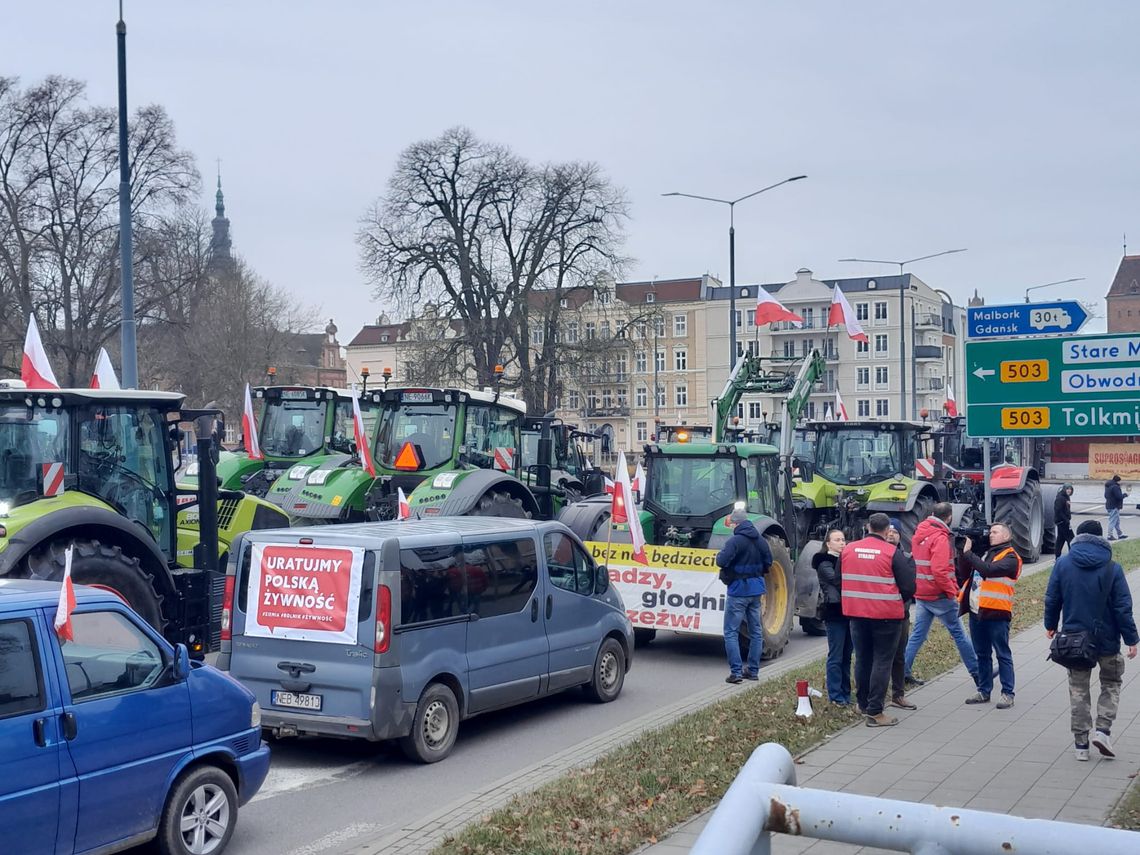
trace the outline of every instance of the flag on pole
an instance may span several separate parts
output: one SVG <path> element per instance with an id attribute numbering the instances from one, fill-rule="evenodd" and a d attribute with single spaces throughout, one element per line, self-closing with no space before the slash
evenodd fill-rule
<path id="1" fill-rule="evenodd" d="M 603 475 L 604 481 L 604 492 L 608 495 L 613 495 L 615 492 L 615 481 L 608 476 Z"/>
<path id="2" fill-rule="evenodd" d="M 611 524 L 628 524 L 632 543 L 632 557 L 635 562 L 647 565 L 646 545 L 639 518 L 636 512 L 633 497 L 632 487 L 623 450 L 619 452 L 616 476 L 611 509 Z"/>
<path id="3" fill-rule="evenodd" d="M 411 517 L 410 505 L 401 487 L 398 487 L 398 505 L 397 520 L 405 520 Z"/>
<path id="4" fill-rule="evenodd" d="M 64 574 L 54 623 L 54 627 L 60 639 L 73 642 L 74 638 L 71 616 L 76 607 L 76 600 L 72 577 L 73 551 L 75 545 L 71 544 L 65 551 L 65 559 Z"/>
<path id="5" fill-rule="evenodd" d="M 837 283 L 833 289 L 833 297 L 828 316 L 828 327 L 835 325 L 841 325 L 845 327 L 849 338 L 866 343 L 869 339 L 857 319 L 854 311 Z"/>
<path id="6" fill-rule="evenodd" d="M 834 414 L 837 421 L 848 421 L 848 414 L 838 389 L 836 387 L 835 394 L 835 409 Z"/>
<path id="7" fill-rule="evenodd" d="M 242 420 L 243 444 L 250 459 L 263 460 L 264 456 L 260 448 L 249 383 L 246 384 Z"/>
<path id="8" fill-rule="evenodd" d="M 30 315 L 24 346 L 21 368 L 21 379 L 29 389 L 58 389 L 59 386 L 51 367 L 39 333 L 38 327 L 34 315 Z"/>
<path id="9" fill-rule="evenodd" d="M 955 417 L 959 415 L 951 382 L 947 381 L 947 397 L 944 406 L 947 415 L 951 417 Z"/>
<path id="10" fill-rule="evenodd" d="M 360 458 L 361 466 L 371 477 L 376 478 L 376 473 L 371 456 L 369 444 L 359 404 L 359 400 L 354 383 L 352 390 L 354 435 L 357 451 Z"/>
<path id="11" fill-rule="evenodd" d="M 100 348 L 99 354 L 90 384 L 90 388 L 96 389 L 117 390 L 121 388 L 109 356 L 105 348 Z"/>
<path id="12" fill-rule="evenodd" d="M 802 326 L 803 318 L 788 309 L 761 286 L 757 285 L 757 305 L 756 310 L 755 325 L 759 326 L 780 321 L 788 321 L 798 326 Z"/>
<path id="13" fill-rule="evenodd" d="M 830 403 L 826 403 L 825 406 L 824 417 L 824 421 L 830 421 L 834 420 L 832 409 Z"/>
<path id="14" fill-rule="evenodd" d="M 644 494 L 646 479 L 645 472 L 639 460 L 635 468 L 634 478 L 632 484 L 632 488 L 640 496 Z"/>

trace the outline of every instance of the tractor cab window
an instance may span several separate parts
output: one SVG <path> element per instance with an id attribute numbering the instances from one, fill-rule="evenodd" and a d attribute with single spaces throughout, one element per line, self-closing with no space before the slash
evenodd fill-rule
<path id="1" fill-rule="evenodd" d="M 775 473 L 771 463 L 777 458 L 771 457 L 754 457 L 747 461 L 747 509 L 749 513 L 778 516 L 775 486 Z"/>
<path id="2" fill-rule="evenodd" d="M 570 439 L 569 431 L 556 429 L 551 430 L 551 440 L 554 458 L 553 467 L 574 477 L 582 477 L 586 472 L 585 457 L 580 447 Z M 522 447 L 522 466 L 524 470 L 539 463 L 538 446 L 542 430 L 524 430 L 521 435 Z"/>
<path id="3" fill-rule="evenodd" d="M 828 480 L 840 484 L 862 485 L 885 479 L 907 470 L 903 463 L 908 457 L 912 469 L 914 455 L 912 434 L 905 449 L 906 437 L 896 432 L 888 432 L 869 429 L 821 430 L 818 435 L 815 465 L 820 474 Z"/>
<path id="4" fill-rule="evenodd" d="M 469 403 L 466 410 L 466 420 L 461 459 L 466 464 L 480 468 L 510 471 L 518 466 L 519 434 L 521 415 L 510 409 L 498 406 Z"/>
<path id="5" fill-rule="evenodd" d="M 79 426 L 79 484 L 82 489 L 102 498 L 148 528 L 163 549 L 169 549 L 172 544 L 172 534 L 168 495 L 171 488 L 171 468 L 166 446 L 166 423 L 163 414 L 152 408 L 123 405 L 94 405 L 81 410 Z"/>
<path id="6" fill-rule="evenodd" d="M 451 459 L 454 447 L 456 406 L 440 403 L 408 404 L 392 401 L 386 403 L 380 413 L 374 457 L 378 464 L 387 468 L 404 468 L 400 453 L 408 443 L 419 451 L 425 470 L 445 466 Z"/>
<path id="7" fill-rule="evenodd" d="M 354 414 L 351 400 L 338 399 L 335 406 L 333 434 L 330 443 L 332 448 L 343 453 L 351 453 L 352 446 L 355 441 Z M 371 401 L 361 400 L 360 406 L 365 438 L 372 437 L 376 421 L 376 410 Z"/>
<path id="8" fill-rule="evenodd" d="M 650 458 L 649 493 L 645 499 L 670 514 L 697 516 L 707 516 L 733 504 L 738 498 L 736 479 L 740 459 L 736 456 L 708 457 L 655 455 Z"/>
<path id="9" fill-rule="evenodd" d="M 261 426 L 261 446 L 263 451 L 273 456 L 298 458 L 314 453 L 323 447 L 327 402 L 320 400 L 269 398 L 267 402 Z"/>
<path id="10" fill-rule="evenodd" d="M 68 469 L 68 420 L 65 412 L 36 407 L 30 409 L 24 406 L 0 406 L 0 501 L 13 505 L 24 503 L 45 495 L 45 477 L 49 476 L 48 493 L 55 493 L 55 479 L 63 474 L 44 469 L 45 464 L 60 463 Z"/>

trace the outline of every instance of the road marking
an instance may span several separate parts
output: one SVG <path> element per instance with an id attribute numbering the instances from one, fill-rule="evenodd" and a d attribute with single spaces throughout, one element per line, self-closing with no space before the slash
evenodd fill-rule
<path id="1" fill-rule="evenodd" d="M 303 789 L 331 784 L 360 775 L 375 764 L 370 759 L 353 763 L 346 766 L 335 766 L 300 768 L 295 769 L 278 766 L 272 767 L 267 779 L 251 803 Z"/>
<path id="2" fill-rule="evenodd" d="M 386 824 L 354 823 L 339 830 L 325 835 L 303 846 L 290 850 L 286 855 L 316 855 L 334 848 L 341 849 L 342 845 L 356 838 L 375 833 L 384 828 Z"/>

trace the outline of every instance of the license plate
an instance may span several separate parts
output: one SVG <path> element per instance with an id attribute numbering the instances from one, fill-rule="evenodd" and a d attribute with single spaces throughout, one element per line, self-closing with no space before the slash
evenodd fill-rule
<path id="1" fill-rule="evenodd" d="M 283 400 L 306 400 L 309 395 L 309 390 L 282 390 L 279 397 Z"/>
<path id="2" fill-rule="evenodd" d="M 318 711 L 322 708 L 323 699 L 321 695 L 273 690 L 271 694 L 271 703 L 276 706 Z"/>
<path id="3" fill-rule="evenodd" d="M 432 403 L 433 397 L 431 392 L 405 392 L 401 394 L 401 401 L 405 403 Z"/>

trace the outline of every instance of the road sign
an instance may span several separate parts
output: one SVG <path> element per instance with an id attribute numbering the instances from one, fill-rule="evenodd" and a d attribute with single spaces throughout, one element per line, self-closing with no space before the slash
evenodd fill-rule
<path id="1" fill-rule="evenodd" d="M 990 306 L 971 307 L 967 309 L 967 337 L 971 339 L 992 338 L 1004 338 L 1056 334 L 1072 334 L 1078 332 L 1088 320 L 1089 315 L 1078 301 L 1061 301 L 1045 303 L 1030 303 Z"/>
<path id="2" fill-rule="evenodd" d="M 970 436 L 1089 436 L 1134 435 L 1140 433 L 1140 334 L 1123 334 L 1031 339 L 1008 341 L 968 341 L 965 346 L 967 378 L 967 430 Z"/>

